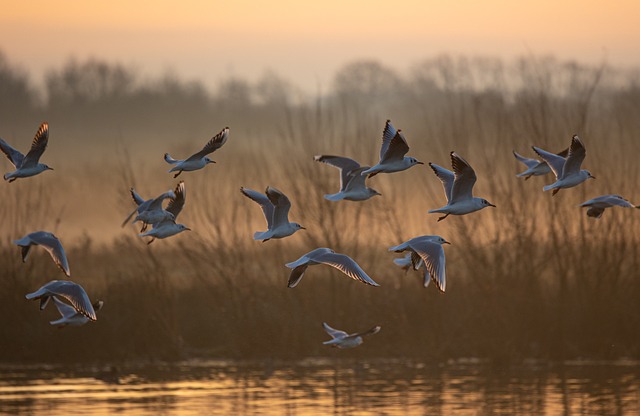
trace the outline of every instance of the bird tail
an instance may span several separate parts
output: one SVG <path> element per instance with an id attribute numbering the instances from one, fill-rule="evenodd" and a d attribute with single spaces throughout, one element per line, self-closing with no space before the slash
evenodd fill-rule
<path id="1" fill-rule="evenodd" d="M 167 153 L 164 154 L 164 159 L 167 163 L 171 164 L 175 164 L 179 161 L 175 159 L 174 159 Z"/>
<path id="2" fill-rule="evenodd" d="M 551 185 L 547 185 L 543 187 L 543 191 L 546 191 L 551 190 L 556 188 L 555 184 L 549 184 Z"/>
<path id="3" fill-rule="evenodd" d="M 338 201 L 343 199 L 343 195 L 339 194 L 341 193 L 338 193 L 334 194 L 328 194 L 324 195 L 324 198 L 331 201 Z"/>

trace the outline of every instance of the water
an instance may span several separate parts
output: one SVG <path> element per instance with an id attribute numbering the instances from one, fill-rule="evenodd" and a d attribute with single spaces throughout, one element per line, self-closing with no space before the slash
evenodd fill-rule
<path id="1" fill-rule="evenodd" d="M 536 414 L 640 414 L 640 362 L 576 362 L 553 366 L 533 363 L 518 366 L 498 367 L 472 360 L 466 360 L 437 365 L 397 360 L 359 361 L 339 359 L 311 359 L 294 362 L 221 362 L 203 361 L 139 366 L 72 368 L 61 366 L 20 367 L 6 366 L 0 368 L 0 414 L 40 415 L 93 415 L 119 414 L 123 415 L 292 414 L 397 414 L 421 415 Z"/>

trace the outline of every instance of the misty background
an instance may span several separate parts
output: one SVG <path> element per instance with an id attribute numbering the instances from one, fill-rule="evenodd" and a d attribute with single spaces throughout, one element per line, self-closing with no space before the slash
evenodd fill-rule
<path id="1" fill-rule="evenodd" d="M 255 81 L 229 75 L 214 88 L 170 74 L 144 77 L 134 68 L 97 58 L 69 61 L 46 70 L 43 84 L 33 82 L 29 73 L 0 53 L 0 137 L 25 153 L 41 121 L 50 122 L 49 146 L 41 160 L 56 169 L 36 177 L 3 184 L 0 313 L 9 318 L 0 341 L 3 362 L 94 360 L 179 359 L 191 357 L 282 358 L 329 355 L 321 322 L 353 332 L 381 324 L 383 330 L 360 348 L 344 354 L 372 357 L 417 357 L 430 360 L 458 357 L 481 357 L 497 360 L 640 357 L 639 211 L 608 209 L 600 220 L 589 219 L 577 204 L 602 194 L 617 193 L 639 204 L 640 96 L 639 71 L 532 55 L 518 59 L 441 55 L 417 60 L 406 71 L 376 60 L 357 60 L 340 67 L 329 85 L 311 93 L 271 70 Z M 479 175 L 475 192 L 499 207 L 437 223 L 427 210 L 445 205 L 441 184 L 427 165 L 391 175 L 378 175 L 368 183 L 384 196 L 358 203 L 325 201 L 323 194 L 338 192 L 338 170 L 313 161 L 314 154 L 340 154 L 370 165 L 376 163 L 385 119 L 402 129 L 411 148 L 409 155 L 448 167 L 450 150 L 458 151 Z M 13 240 L 40 229 L 55 232 L 66 247 L 73 279 L 106 304 L 95 323 L 59 331 L 47 324 L 56 314 L 52 307 L 43 312 L 23 297 L 49 280 L 62 278 L 45 251 L 36 249 L 25 265 Z M 588 151 L 584 164 L 598 179 L 552 196 L 540 188 L 553 181 L 550 176 L 524 181 L 514 175 L 524 168 L 513 159 L 512 149 L 532 158 L 531 144 L 556 152 L 567 147 L 573 134 L 580 134 Z M 146 199 L 173 188 L 181 178 L 187 186 L 187 202 L 179 220 L 194 230 L 149 245 L 137 236 L 137 226 L 119 227 L 133 207 L 128 191 L 133 185 Z M 422 274 L 398 270 L 386 248 L 421 234 L 438 234 L 447 239 L 447 293 L 422 288 Z M 240 194 L 240 186 L 262 191 L 268 184 L 282 190 L 292 201 L 290 218 L 308 229 L 281 241 L 254 242 L 251 235 L 266 226 L 258 206 Z M 289 271 L 284 264 L 317 247 L 329 247 L 353 257 L 382 287 L 365 287 L 328 268 L 312 268 L 296 289 L 286 288 Z M 167 151 L 177 158 L 188 157 L 225 126 L 231 127 L 228 143 L 213 155 L 217 164 L 173 178 L 161 156 Z M 3 172 L 10 171 L 9 161 L 2 159 Z"/>

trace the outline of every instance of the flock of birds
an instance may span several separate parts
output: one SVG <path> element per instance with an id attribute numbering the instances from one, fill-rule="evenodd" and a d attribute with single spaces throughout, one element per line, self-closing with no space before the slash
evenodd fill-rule
<path id="1" fill-rule="evenodd" d="M 337 168 L 340 172 L 340 192 L 323 196 L 330 201 L 364 201 L 381 194 L 366 185 L 366 180 L 378 174 L 399 172 L 424 163 L 407 155 L 409 147 L 403 134 L 387 120 L 383 131 L 379 162 L 372 167 L 362 166 L 356 161 L 346 157 L 327 155 L 314 155 L 314 160 Z M 142 222 L 140 237 L 150 237 L 148 245 L 156 239 L 164 239 L 191 229 L 175 221 L 185 205 L 186 190 L 184 181 L 180 181 L 174 190 L 170 190 L 154 198 L 144 200 L 132 187 L 130 192 L 136 206 L 122 224 Z M 534 146 L 533 150 L 542 160 L 530 159 L 513 152 L 516 159 L 528 168 L 516 176 L 526 178 L 554 173 L 557 181 L 544 187 L 544 191 L 552 190 L 553 196 L 562 189 L 574 187 L 593 177 L 590 172 L 580 168 L 587 152 L 580 138 L 575 134 L 568 149 L 556 154 Z M 450 152 L 452 171 L 433 163 L 428 163 L 443 186 L 447 204 L 427 212 L 442 214 L 437 221 L 442 221 L 450 215 L 465 215 L 494 205 L 485 199 L 473 196 L 473 187 L 478 177 L 470 164 L 456 152 Z M 40 300 L 40 309 L 44 310 L 51 298 L 62 317 L 49 323 L 59 327 L 70 325 L 78 326 L 97 319 L 96 312 L 102 308 L 103 301 L 92 302 L 82 286 L 69 280 L 52 280 L 35 291 L 26 295 L 27 300 Z M 442 293 L 446 288 L 445 255 L 443 244 L 451 244 L 439 235 L 421 235 L 388 249 L 398 253 L 406 252 L 405 257 L 393 259 L 396 264 L 405 270 L 424 268 L 424 287 L 432 281 Z M 264 241 L 288 237 L 305 227 L 288 219 L 291 202 L 287 196 L 276 188 L 268 186 L 264 194 L 244 187 L 240 188 L 241 193 L 259 205 L 266 220 L 267 230 L 254 232 L 254 240 Z M 330 266 L 359 282 L 373 286 L 380 286 L 352 258 L 328 248 L 317 248 L 303 255 L 298 259 L 285 265 L 292 270 L 288 280 L 288 287 L 292 288 L 298 285 L 309 266 L 322 264 Z M 28 153 L 24 155 L 0 138 L 0 148 L 16 169 L 3 175 L 5 180 L 12 182 L 19 178 L 27 178 L 53 169 L 39 161 L 48 144 L 49 128 L 46 122 L 39 127 Z M 207 156 L 221 148 L 228 140 L 229 130 L 228 126 L 210 139 L 203 148 L 186 159 L 178 160 L 165 153 L 164 160 L 173 167 L 168 172 L 175 172 L 174 179 L 184 172 L 195 171 L 215 162 Z M 13 242 L 21 248 L 23 262 L 27 260 L 31 247 L 37 245 L 48 251 L 54 262 L 68 277 L 72 276 L 62 243 L 54 234 L 44 231 L 37 231 Z M 364 336 L 380 332 L 380 325 L 366 331 L 349 334 L 323 323 L 323 329 L 333 338 L 323 343 L 340 348 L 348 348 L 360 345 Z M 640 208 L 619 195 L 603 195 L 582 203 L 589 217 L 600 218 L 605 209 L 616 206 Z"/>

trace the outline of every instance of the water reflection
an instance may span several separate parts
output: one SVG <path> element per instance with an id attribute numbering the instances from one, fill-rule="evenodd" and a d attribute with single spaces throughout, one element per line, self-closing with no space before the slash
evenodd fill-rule
<path id="1" fill-rule="evenodd" d="M 571 363 L 555 366 L 531 364 L 514 367 L 495 367 L 475 361 L 456 362 L 438 366 L 406 361 L 365 361 L 316 359 L 293 362 L 258 363 L 205 361 L 139 366 L 70 369 L 60 366 L 22 367 L 3 367 L 0 376 L 0 414 L 37 414 L 58 415 L 81 414 L 184 415 L 219 414 L 330 414 L 368 413 L 373 414 L 551 414 L 640 414 L 640 364 L 633 362 L 599 363 Z"/>

